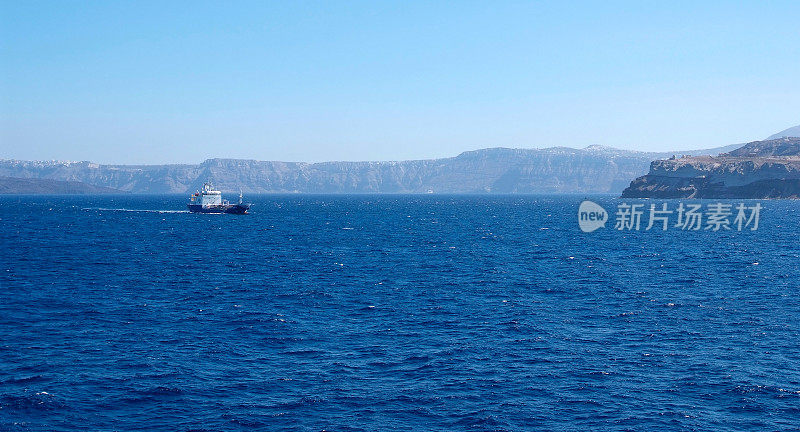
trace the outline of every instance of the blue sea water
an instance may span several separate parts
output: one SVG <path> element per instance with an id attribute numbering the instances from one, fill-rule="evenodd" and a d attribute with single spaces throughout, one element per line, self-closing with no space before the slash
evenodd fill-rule
<path id="1" fill-rule="evenodd" d="M 576 212 L 583 196 L 256 196 L 251 216 L 201 215 L 183 212 L 185 196 L 0 197 L 0 430 L 23 431 L 225 431 L 256 430 L 363 431 L 386 430 L 450 431 L 585 430 L 797 430 L 800 426 L 800 229 L 800 201 L 765 201 L 758 231 L 614 231 L 610 225 L 591 234 L 579 231 Z M 622 201 L 609 197 L 592 197 L 609 210 Z"/>

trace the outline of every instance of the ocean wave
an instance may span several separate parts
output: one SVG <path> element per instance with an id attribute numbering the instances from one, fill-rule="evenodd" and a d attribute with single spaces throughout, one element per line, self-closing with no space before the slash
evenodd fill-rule
<path id="1" fill-rule="evenodd" d="M 140 209 L 118 208 L 92 207 L 86 207 L 81 210 L 92 211 L 104 211 L 123 212 L 146 213 L 156 213 L 163 214 L 174 213 L 178 214 L 183 213 L 191 213 L 187 210 L 173 210 L 151 209 Z"/>

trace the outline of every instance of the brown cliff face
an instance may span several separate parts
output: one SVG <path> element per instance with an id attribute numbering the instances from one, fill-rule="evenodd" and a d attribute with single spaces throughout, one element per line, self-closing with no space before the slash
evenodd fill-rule
<path id="1" fill-rule="evenodd" d="M 737 149 L 715 157 L 707 156 L 685 157 L 652 161 L 649 173 L 632 181 L 629 187 L 623 191 L 622 197 L 629 198 L 718 198 L 753 199 L 800 198 L 800 138 L 780 138 L 771 140 L 751 142 Z"/>

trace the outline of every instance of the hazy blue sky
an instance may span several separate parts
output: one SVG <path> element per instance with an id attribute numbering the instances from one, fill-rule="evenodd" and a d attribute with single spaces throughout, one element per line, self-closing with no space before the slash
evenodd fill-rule
<path id="1" fill-rule="evenodd" d="M 568 2 L 298 1 L 219 2 L 0 1 L 0 158 L 86 160 L 121 163 L 199 162 L 211 156 L 279 160 L 384 160 L 442 157 L 477 148 L 607 145 L 639 150 L 666 150 L 710 147 L 759 139 L 800 122 L 800 1 Z"/>

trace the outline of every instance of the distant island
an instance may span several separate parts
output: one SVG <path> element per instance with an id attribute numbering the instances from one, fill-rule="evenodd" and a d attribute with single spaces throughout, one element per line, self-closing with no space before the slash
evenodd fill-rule
<path id="1" fill-rule="evenodd" d="M 590 146 L 582 149 L 559 147 L 540 149 L 493 148 L 466 152 L 454 157 L 440 159 L 380 162 L 329 162 L 317 163 L 262 161 L 233 159 L 210 159 L 200 164 L 152 165 L 110 165 L 80 162 L 0 160 L 0 176 L 65 181 L 77 181 L 100 188 L 141 194 L 187 193 L 199 189 L 207 179 L 223 192 L 266 193 L 592 193 L 620 193 L 633 179 L 646 173 L 652 160 L 667 157 L 676 152 L 640 152 L 600 146 Z M 678 152 L 682 154 L 717 154 L 739 146 L 727 146 L 720 148 Z M 52 191 L 42 182 L 39 190 L 49 194 L 65 188 L 54 183 Z"/>
<path id="2" fill-rule="evenodd" d="M 707 198 L 722 199 L 726 198 L 749 199 L 800 198 L 800 137 L 776 137 L 776 138 L 748 143 L 740 148 L 717 156 L 699 156 L 677 157 L 652 162 L 649 173 L 634 180 L 622 193 L 622 198 Z M 800 134 L 800 126 L 794 132 L 790 129 L 782 133 L 796 133 Z"/>
<path id="3" fill-rule="evenodd" d="M 344 194 L 349 193 L 522 193 L 545 194 L 572 193 L 586 194 L 601 193 L 620 194 L 625 198 L 800 198 L 800 137 L 800 125 L 771 136 L 767 140 L 702 150 L 665 152 L 641 152 L 602 146 L 591 146 L 580 149 L 561 147 L 538 149 L 491 148 L 465 152 L 455 157 L 423 160 L 372 162 L 326 162 L 318 163 L 263 161 L 236 159 L 210 159 L 198 164 L 146 165 L 111 165 L 80 162 L 0 160 L 0 194 L 19 193 L 33 194 L 122 193 L 158 194 L 194 192 L 208 180 L 223 192 Z"/>
<path id="4" fill-rule="evenodd" d="M 779 138 L 800 137 L 800 125 L 786 129 L 771 136 L 765 139 L 767 140 L 771 140 Z"/>
<path id="5" fill-rule="evenodd" d="M 63 181 L 48 179 L 4 177 L 0 176 L 0 194 L 99 194 L 124 193 L 122 191 L 110 188 L 92 185 L 78 181 Z"/>

